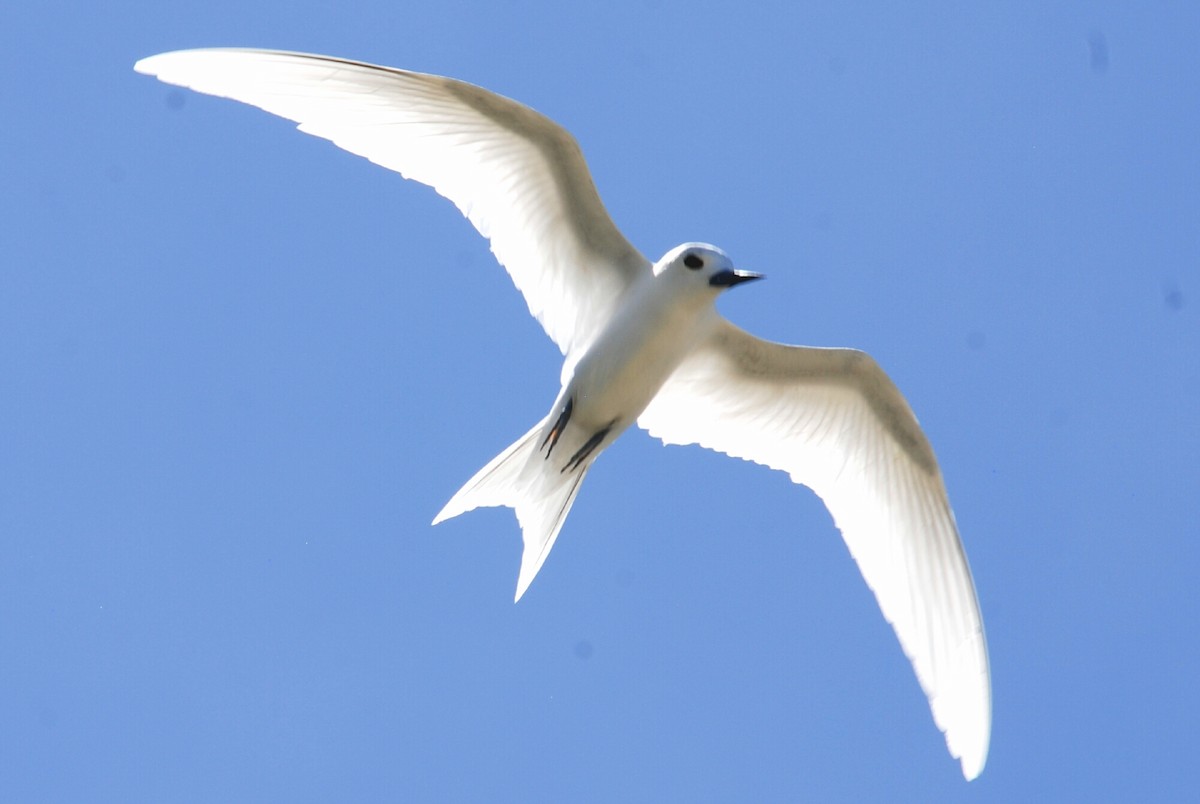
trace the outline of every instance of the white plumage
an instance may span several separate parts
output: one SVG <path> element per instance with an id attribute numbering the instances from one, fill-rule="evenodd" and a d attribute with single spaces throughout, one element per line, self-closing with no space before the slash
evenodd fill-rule
<path id="1" fill-rule="evenodd" d="M 652 265 L 620 234 L 602 205 L 578 146 L 566 130 L 526 106 L 457 80 L 320 56 L 253 50 L 198 50 L 162 54 L 138 61 L 135 69 L 170 83 L 247 103 L 299 123 L 299 128 L 429 186 L 451 200 L 487 239 L 536 317 L 565 355 L 562 392 L 543 420 L 470 480 L 439 514 L 435 523 L 485 504 L 515 507 L 525 541 L 518 599 L 541 568 L 593 459 L 634 421 L 667 444 L 697 444 L 786 472 L 821 496 L 910 660 L 948 745 L 969 780 L 980 774 L 987 757 L 991 717 L 990 681 L 984 632 L 973 583 L 934 453 L 902 395 L 872 359 L 861 351 L 787 346 L 757 339 L 717 316 L 712 302 L 721 291 L 755 276 L 735 270 L 724 252 L 704 244 L 683 244 Z"/>

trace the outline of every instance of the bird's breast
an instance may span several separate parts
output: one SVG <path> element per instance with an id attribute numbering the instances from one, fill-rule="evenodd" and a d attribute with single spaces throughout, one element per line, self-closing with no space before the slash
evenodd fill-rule
<path id="1" fill-rule="evenodd" d="M 639 416 L 677 366 L 715 323 L 717 317 L 711 307 L 706 310 L 694 310 L 676 305 L 662 304 L 651 298 L 639 304 L 630 304 L 615 316 L 577 364 L 567 390 L 574 400 L 578 418 L 597 426 L 606 426 L 616 420 L 627 426 Z"/>

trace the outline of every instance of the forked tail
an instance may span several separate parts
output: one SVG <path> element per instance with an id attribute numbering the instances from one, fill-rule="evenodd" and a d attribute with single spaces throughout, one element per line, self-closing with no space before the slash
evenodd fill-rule
<path id="1" fill-rule="evenodd" d="M 479 507 L 506 506 L 514 509 L 523 535 L 523 552 L 515 599 L 520 599 L 541 567 L 554 543 L 590 465 L 590 460 L 572 471 L 562 471 L 538 455 L 538 440 L 547 422 L 543 420 L 479 471 L 454 495 L 433 520 L 434 525 Z"/>

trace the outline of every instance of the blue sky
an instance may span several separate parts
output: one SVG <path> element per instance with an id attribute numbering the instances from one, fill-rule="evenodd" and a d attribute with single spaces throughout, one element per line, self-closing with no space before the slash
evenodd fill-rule
<path id="1" fill-rule="evenodd" d="M 0 799 L 8 801 L 933 801 L 1182 800 L 1195 792 L 1200 546 L 1200 8 L 1193 4 L 1017 3 L 968 12 L 959 4 L 686 4 L 236 3 L 24 3 L 5 10 L 0 43 L 0 645 Z M 991 649 L 995 720 L 988 768 L 969 785 L 947 753 L 909 666 L 818 499 L 781 475 L 696 448 L 667 448 L 632 430 L 597 463 L 541 576 L 514 607 L 520 535 L 508 510 L 479 511 L 432 529 L 428 521 L 468 477 L 545 413 L 556 392 L 560 358 L 476 233 L 443 198 L 245 106 L 178 91 L 132 72 L 134 60 L 167 49 L 221 45 L 263 46 L 325 53 L 464 78 L 535 106 L 577 134 L 610 212 L 632 242 L 653 258 L 683 240 L 710 240 L 769 279 L 721 300 L 723 314 L 765 338 L 869 350 L 905 392 L 938 452 L 978 587 Z"/>

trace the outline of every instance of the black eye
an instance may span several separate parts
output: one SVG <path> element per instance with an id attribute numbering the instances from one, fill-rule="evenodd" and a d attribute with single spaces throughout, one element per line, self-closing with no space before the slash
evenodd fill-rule
<path id="1" fill-rule="evenodd" d="M 703 259 L 693 253 L 688 253 L 683 260 L 684 265 L 688 268 L 694 270 L 702 268 L 704 264 Z"/>

